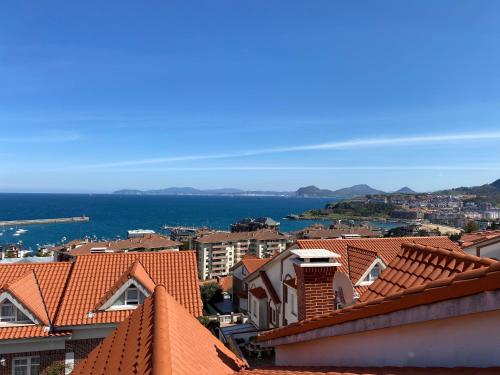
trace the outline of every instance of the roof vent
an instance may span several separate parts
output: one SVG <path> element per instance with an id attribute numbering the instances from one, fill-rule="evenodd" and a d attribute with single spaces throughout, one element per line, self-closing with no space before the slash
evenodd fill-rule
<path id="1" fill-rule="evenodd" d="M 290 252 L 296 256 L 291 261 L 301 267 L 337 267 L 342 265 L 336 260 L 342 257 L 338 254 L 325 249 L 297 249 Z"/>

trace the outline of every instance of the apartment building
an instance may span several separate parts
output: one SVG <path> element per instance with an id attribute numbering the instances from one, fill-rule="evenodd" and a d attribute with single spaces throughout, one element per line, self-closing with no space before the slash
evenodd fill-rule
<path id="1" fill-rule="evenodd" d="M 242 259 L 245 255 L 250 254 L 260 258 L 268 258 L 285 250 L 287 245 L 287 238 L 283 235 L 277 232 L 269 230 L 261 230 L 257 231 L 228 233 L 230 232 L 217 232 L 205 235 L 198 238 L 194 241 L 195 248 L 197 252 L 199 275 L 201 280 L 228 275 L 232 267 Z"/>
<path id="2" fill-rule="evenodd" d="M 0 375 L 24 374 L 33 375 L 58 362 L 66 363 L 69 367 L 85 357 L 124 320 L 153 293 L 156 286 L 161 284 L 176 301 L 193 317 L 202 316 L 202 305 L 198 283 L 195 252 L 154 252 L 81 255 L 72 262 L 0 265 L 0 362 Z"/>
<path id="3" fill-rule="evenodd" d="M 239 295 L 239 307 L 243 310 L 247 306 L 247 312 L 253 322 L 262 330 L 286 326 L 290 324 L 354 304 L 359 300 L 387 266 L 397 255 L 403 247 L 409 244 L 417 244 L 445 248 L 451 251 L 463 254 L 459 246 L 447 237 L 401 237 L 397 238 L 304 240 L 298 240 L 296 245 L 274 257 L 268 262 L 262 265 L 244 278 L 244 290 L 248 291 L 246 298 L 244 294 Z"/>

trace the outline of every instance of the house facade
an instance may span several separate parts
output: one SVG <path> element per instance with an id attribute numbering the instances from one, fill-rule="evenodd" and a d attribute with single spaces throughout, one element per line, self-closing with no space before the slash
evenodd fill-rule
<path id="1" fill-rule="evenodd" d="M 58 362 L 66 363 L 69 369 L 77 362 L 85 357 L 126 318 L 151 295 L 156 285 L 163 284 L 170 294 L 195 317 L 202 316 L 202 305 L 197 280 L 195 252 L 176 252 L 154 253 L 139 253 L 81 255 L 73 262 L 0 265 L 0 362 L 0 375 L 33 375 Z"/>

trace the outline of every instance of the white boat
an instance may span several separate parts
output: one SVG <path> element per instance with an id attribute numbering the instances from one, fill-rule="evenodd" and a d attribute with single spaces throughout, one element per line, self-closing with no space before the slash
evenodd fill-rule
<path id="1" fill-rule="evenodd" d="M 17 233 L 17 232 L 13 234 L 13 236 L 17 236 L 15 237 L 20 236 L 20 233 Z"/>
<path id="2" fill-rule="evenodd" d="M 17 235 L 23 234 L 29 231 L 25 229 L 17 229 L 14 235 L 18 234 Z"/>

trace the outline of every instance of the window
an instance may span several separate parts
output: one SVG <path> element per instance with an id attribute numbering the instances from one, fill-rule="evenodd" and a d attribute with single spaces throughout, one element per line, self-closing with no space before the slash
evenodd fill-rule
<path id="1" fill-rule="evenodd" d="M 257 302 L 253 297 L 252 300 L 252 313 L 254 317 L 258 316 L 256 315 L 257 307 Z"/>
<path id="2" fill-rule="evenodd" d="M 21 323 L 30 322 L 30 319 L 20 310 L 9 301 L 7 300 L 0 304 L 0 322 L 4 322 Z"/>
<path id="3" fill-rule="evenodd" d="M 25 357 L 21 358 L 13 358 L 13 375 L 38 375 L 40 368 L 40 357 Z"/>
<path id="4" fill-rule="evenodd" d="M 276 321 L 276 310 L 272 308 L 271 309 L 271 319 L 272 323 L 274 323 L 275 325 Z"/>
<path id="5" fill-rule="evenodd" d="M 296 297 L 294 293 L 290 293 L 291 312 L 291 313 L 296 316 L 297 314 L 296 298 L 294 297 Z"/>
<path id="6" fill-rule="evenodd" d="M 364 281 L 367 282 L 372 282 L 376 280 L 379 276 L 382 270 L 381 267 L 381 265 L 377 263 L 373 267 L 370 271 L 368 275 L 365 277 Z"/>
<path id="7" fill-rule="evenodd" d="M 139 303 L 139 292 L 136 286 L 131 286 L 126 290 L 125 295 L 125 305 L 138 305 Z"/>

